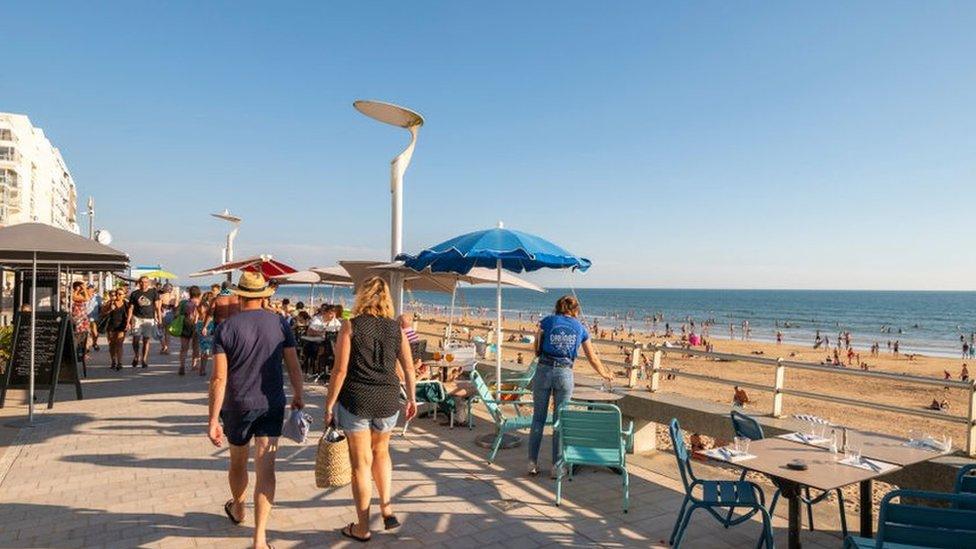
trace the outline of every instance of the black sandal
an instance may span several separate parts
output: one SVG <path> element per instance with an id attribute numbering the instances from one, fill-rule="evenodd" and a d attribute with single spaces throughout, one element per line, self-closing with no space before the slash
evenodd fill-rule
<path id="1" fill-rule="evenodd" d="M 224 509 L 225 513 L 232 522 L 237 525 L 241 524 L 243 521 L 243 519 L 239 519 L 234 516 L 231 508 L 234 503 L 234 500 L 229 500 L 224 504 Z"/>
<path id="2" fill-rule="evenodd" d="M 350 524 L 341 530 L 341 534 L 345 537 L 349 538 L 362 543 L 365 543 L 371 540 L 371 535 L 365 537 L 361 537 L 357 536 L 353 533 L 353 528 L 355 527 L 355 523 L 348 523 Z"/>
<path id="3" fill-rule="evenodd" d="M 401 526 L 401 524 L 397 519 L 396 515 L 391 515 L 389 516 L 383 516 L 384 530 L 390 530 L 395 529 Z"/>

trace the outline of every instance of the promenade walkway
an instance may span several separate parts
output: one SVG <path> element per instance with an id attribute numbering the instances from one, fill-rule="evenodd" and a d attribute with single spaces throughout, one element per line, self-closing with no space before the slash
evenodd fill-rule
<path id="1" fill-rule="evenodd" d="M 74 401 L 66 388 L 54 410 L 42 412 L 55 418 L 54 422 L 10 436 L 9 428 L 1 427 L 10 443 L 0 455 L 0 547 L 248 547 L 252 523 L 251 513 L 241 526 L 232 525 L 223 515 L 222 504 L 228 497 L 225 476 L 227 450 L 213 448 L 206 438 L 206 380 L 195 376 L 177 377 L 173 357 L 153 357 L 157 362 L 147 370 L 127 368 L 119 373 L 107 370 L 105 351 L 96 355 L 85 389 L 85 401 Z M 473 439 L 489 430 L 484 420 L 473 433 L 464 428 L 449 429 L 428 418 L 415 421 L 406 437 L 395 436 L 393 445 L 395 505 L 404 526 L 394 533 L 374 532 L 373 546 L 418 547 L 654 547 L 665 546 L 682 497 L 669 456 L 635 462 L 650 464 L 651 469 L 633 464 L 631 513 L 621 513 L 619 479 L 608 472 L 588 469 L 564 486 L 564 505 L 554 506 L 553 483 L 546 475 L 526 478 L 524 448 L 500 452 L 499 462 L 490 467 Z M 338 529 L 353 520 L 350 487 L 326 491 L 315 488 L 312 470 L 316 446 L 283 442 L 279 454 L 277 500 L 268 536 L 277 547 L 359 547 L 339 536 Z M 754 547 L 759 531 L 758 523 L 725 530 L 701 513 L 689 528 L 686 546 L 706 548 Z M 805 547 L 840 547 L 838 533 L 803 532 Z M 26 411 L 16 397 L 0 414 L 0 424 Z M 320 430 L 322 391 L 305 397 Z M 775 522 L 777 543 L 785 547 L 785 521 L 779 517 Z"/>

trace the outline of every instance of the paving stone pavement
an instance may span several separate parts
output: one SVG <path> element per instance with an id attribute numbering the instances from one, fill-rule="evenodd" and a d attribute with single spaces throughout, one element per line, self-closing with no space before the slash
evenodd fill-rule
<path id="1" fill-rule="evenodd" d="M 243 548 L 249 545 L 253 523 L 250 516 L 239 527 L 228 522 L 221 509 L 228 496 L 226 481 L 227 450 L 214 448 L 206 438 L 206 380 L 195 375 L 177 376 L 174 356 L 157 357 L 148 370 L 128 368 L 116 373 L 106 368 L 105 351 L 96 354 L 84 385 L 85 399 L 76 402 L 70 389 L 62 388 L 54 410 L 39 412 L 54 419 L 51 423 L 22 431 L 0 459 L 0 547 L 216 547 Z M 371 546 L 476 548 L 589 547 L 665 547 L 682 497 L 680 484 L 665 472 L 631 465 L 631 512 L 622 513 L 620 478 L 609 471 L 586 469 L 564 486 L 564 505 L 554 506 L 554 484 L 545 474 L 532 478 L 525 476 L 525 447 L 502 451 L 495 465 L 485 463 L 486 450 L 474 444 L 477 437 L 490 431 L 487 421 L 477 421 L 474 432 L 462 427 L 448 428 L 429 418 L 414 420 L 407 435 L 393 437 L 394 505 L 403 525 L 396 533 L 374 531 Z M 271 517 L 269 537 L 276 547 L 344 547 L 361 546 L 338 535 L 338 528 L 354 520 L 350 487 L 322 491 L 313 485 L 314 444 L 300 446 L 284 440 L 279 451 L 276 505 Z M 754 547 L 760 530 L 758 521 L 727 530 L 701 512 L 688 529 L 686 548 Z M 837 532 L 804 532 L 805 547 L 841 547 Z M 324 392 L 316 388 L 305 399 L 320 428 Z M 777 544 L 785 547 L 785 520 L 775 519 Z M 16 398 L 7 406 L 24 410 Z"/>

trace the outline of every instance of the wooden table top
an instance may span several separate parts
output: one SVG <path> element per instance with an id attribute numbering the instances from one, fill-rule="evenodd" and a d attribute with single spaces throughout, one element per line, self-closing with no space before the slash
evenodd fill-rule
<path id="1" fill-rule="evenodd" d="M 586 387 L 575 387 L 573 391 L 572 400 L 592 402 L 613 402 L 622 399 L 625 395 L 618 392 L 606 392 L 598 389 Z"/>
<path id="2" fill-rule="evenodd" d="M 832 454 L 828 451 L 818 447 L 773 437 L 751 442 L 749 448 L 749 453 L 755 455 L 755 458 L 731 463 L 736 466 L 798 483 L 802 485 L 824 490 L 830 490 L 878 477 L 882 473 L 841 464 L 836 462 L 843 458 L 843 454 Z M 796 459 L 802 459 L 807 465 L 809 469 L 801 471 L 790 469 L 785 465 Z M 893 471 L 889 470 L 884 475 Z"/>

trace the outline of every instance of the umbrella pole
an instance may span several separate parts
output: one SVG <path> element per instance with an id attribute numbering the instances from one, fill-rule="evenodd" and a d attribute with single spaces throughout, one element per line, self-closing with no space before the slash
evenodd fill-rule
<path id="1" fill-rule="evenodd" d="M 496 259 L 496 265 L 497 275 L 496 284 L 496 318 L 495 335 L 496 355 L 495 359 L 496 371 L 495 381 L 496 389 L 496 401 L 501 403 L 502 379 L 501 372 L 502 332 L 501 328 L 502 314 L 501 274 L 502 264 L 501 259 Z M 521 437 L 507 432 L 503 437 L 498 449 L 508 449 L 516 447 L 521 444 Z M 480 446 L 488 448 L 493 447 L 493 445 L 496 434 L 487 434 L 477 439 L 476 443 Z"/>
<path id="2" fill-rule="evenodd" d="M 31 304 L 31 332 L 30 365 L 28 403 L 28 424 L 33 424 L 34 408 L 35 376 L 35 357 L 36 335 L 36 294 L 37 272 L 37 254 L 35 250 L 33 254 L 32 267 Z"/>
<path id="3" fill-rule="evenodd" d="M 452 289 L 450 310 L 449 313 L 449 317 L 447 339 L 447 345 L 445 345 L 445 349 L 449 347 L 450 345 L 453 333 L 453 319 L 457 286 L 457 282 L 456 280 Z"/>
<path id="4" fill-rule="evenodd" d="M 315 285 L 313 282 L 310 286 L 310 296 L 309 300 L 310 304 L 310 307 L 314 307 L 314 291 Z"/>
<path id="5" fill-rule="evenodd" d="M 496 389 L 497 395 L 496 400 L 501 402 L 501 380 L 502 376 L 501 372 L 502 354 L 502 328 L 501 330 L 502 317 L 501 271 L 502 267 L 502 260 L 497 258 L 496 263 L 497 274 L 496 297 L 496 325 L 495 329 L 496 349 Z"/>

